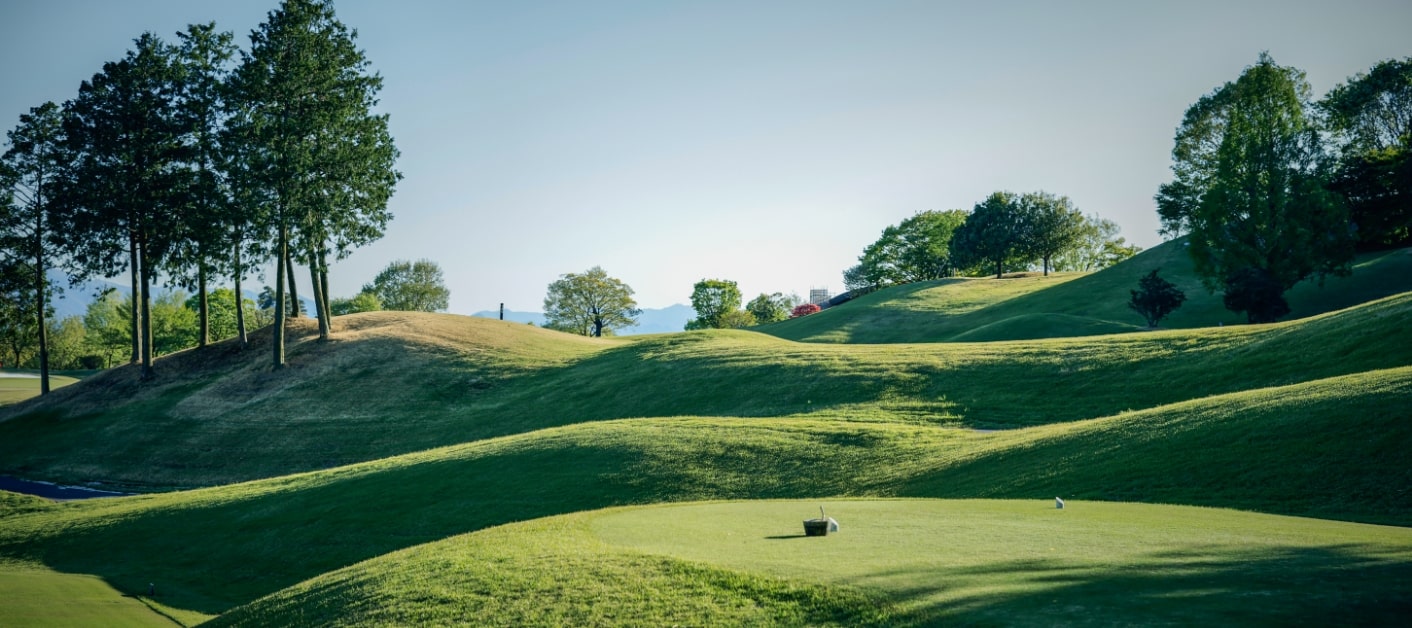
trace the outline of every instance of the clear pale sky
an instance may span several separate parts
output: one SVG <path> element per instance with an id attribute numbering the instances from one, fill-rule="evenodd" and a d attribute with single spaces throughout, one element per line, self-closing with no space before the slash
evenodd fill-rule
<path id="1" fill-rule="evenodd" d="M 494 308 L 539 311 L 546 286 L 560 275 L 599 265 L 634 288 L 644 308 L 688 302 L 693 283 L 705 277 L 736 280 L 745 295 L 841 288 L 841 273 L 886 226 L 924 209 L 969 208 L 994 190 L 1047 191 L 1068 196 L 1083 210 L 1117 221 L 1128 239 L 1149 248 L 1160 241 L 1152 195 L 1168 177 L 1173 133 L 1186 107 L 1270 51 L 1276 62 L 1305 70 L 1317 96 L 1382 59 L 1412 56 L 1412 3 L 1405 0 L 1325 2 L 802 2 L 446 2 L 338 0 L 334 7 L 385 81 L 381 105 L 402 155 L 398 167 L 405 176 L 390 204 L 395 217 L 383 239 L 332 268 L 332 296 L 350 296 L 392 259 L 431 258 L 445 271 L 453 313 Z M 80 83 L 123 55 L 144 30 L 170 40 L 189 23 L 214 21 L 243 47 L 276 0 L 5 0 L 0 7 L 0 127 L 8 131 L 31 106 L 73 98 Z"/>

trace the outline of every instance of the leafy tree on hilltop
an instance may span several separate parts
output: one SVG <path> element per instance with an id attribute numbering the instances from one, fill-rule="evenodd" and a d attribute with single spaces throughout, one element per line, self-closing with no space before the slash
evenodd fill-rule
<path id="1" fill-rule="evenodd" d="M 1156 328 L 1161 320 L 1177 309 L 1186 299 L 1185 294 L 1173 284 L 1158 276 L 1158 270 L 1155 269 L 1139 280 L 1139 289 L 1131 291 L 1130 308 L 1142 315 L 1150 328 Z"/>
<path id="2" fill-rule="evenodd" d="M 1187 111 L 1173 152 L 1175 181 L 1160 187 L 1157 199 L 1164 224 L 1191 230 L 1190 251 L 1198 274 L 1208 288 L 1242 292 L 1241 298 L 1227 299 L 1228 308 L 1239 306 L 1253 322 L 1266 322 L 1273 312 L 1288 311 L 1281 295 L 1292 286 L 1312 274 L 1346 273 L 1354 249 L 1346 212 L 1340 199 L 1325 188 L 1325 174 L 1318 165 L 1322 152 L 1318 132 L 1306 112 L 1310 89 L 1300 70 L 1279 66 L 1265 53 L 1257 64 L 1246 69 L 1239 78 L 1202 98 Z M 1246 289 L 1259 283 L 1260 290 Z"/>
<path id="3" fill-rule="evenodd" d="M 974 209 L 961 226 L 956 229 L 950 243 L 951 258 L 957 266 L 966 267 L 985 265 L 994 267 L 997 279 L 1002 276 L 1005 264 L 1026 254 L 1031 230 L 1031 219 L 1023 209 L 1019 197 L 1013 193 L 1000 191 L 994 193 L 985 200 L 976 204 Z"/>
<path id="4" fill-rule="evenodd" d="M 633 326 L 641 312 L 632 298 L 633 290 L 619 279 L 608 276 L 602 268 L 596 266 L 581 274 L 568 273 L 549 285 L 544 303 L 546 326 L 553 329 L 595 337 L 600 337 L 607 331 Z"/>
<path id="5" fill-rule="evenodd" d="M 756 324 L 763 324 L 782 321 L 788 318 L 793 307 L 798 304 L 799 300 L 797 296 L 783 294 L 778 292 L 769 295 L 762 293 L 746 305 L 746 310 L 753 315 Z"/>
<path id="6" fill-rule="evenodd" d="M 740 321 L 734 313 L 740 310 L 742 297 L 736 282 L 716 279 L 703 279 L 695 284 L 691 298 L 692 306 L 698 317 L 687 323 L 686 329 L 691 330 L 734 327 Z"/>
<path id="7" fill-rule="evenodd" d="M 377 297 L 385 310 L 435 312 L 445 311 L 449 304 L 449 291 L 444 284 L 442 272 L 436 262 L 425 259 L 414 262 L 402 260 L 392 262 L 369 283 L 363 286 L 362 290 Z"/>
<path id="8" fill-rule="evenodd" d="M 1072 246 L 1056 255 L 1053 260 L 1054 270 L 1085 272 L 1100 270 L 1116 264 L 1141 252 L 1142 248 L 1136 245 L 1129 245 L 1123 237 L 1118 236 L 1120 228 L 1115 222 L 1095 215 L 1083 216 L 1078 237 Z"/>
<path id="9" fill-rule="evenodd" d="M 350 299 L 331 299 L 330 304 L 331 315 L 336 316 L 365 312 L 383 311 L 382 303 L 376 295 L 368 292 L 362 292 Z"/>
<path id="10" fill-rule="evenodd" d="M 1029 232 L 1023 247 L 1030 255 L 1041 258 L 1044 275 L 1048 275 L 1051 261 L 1054 257 L 1077 245 L 1083 233 L 1084 221 L 1083 214 L 1075 208 L 1069 198 L 1044 192 L 1036 192 L 1023 195 L 1020 200 L 1022 214 L 1028 219 Z"/>
<path id="11" fill-rule="evenodd" d="M 1338 143 L 1343 157 L 1332 187 L 1348 199 L 1351 219 L 1356 226 L 1360 247 L 1370 249 L 1402 246 L 1412 242 L 1412 57 L 1402 60 L 1386 60 L 1374 66 L 1368 73 L 1355 76 L 1331 90 L 1319 104 Z"/>
<path id="12" fill-rule="evenodd" d="M 857 266 L 845 271 L 845 285 L 849 290 L 872 288 L 888 285 L 943 278 L 949 276 L 954 272 L 949 245 L 955 231 L 966 220 L 967 214 L 964 210 L 930 211 L 915 214 L 896 225 L 885 228 L 879 239 L 865 248 Z"/>

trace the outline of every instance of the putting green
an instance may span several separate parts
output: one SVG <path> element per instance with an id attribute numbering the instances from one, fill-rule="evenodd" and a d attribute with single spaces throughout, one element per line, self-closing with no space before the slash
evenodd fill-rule
<path id="1" fill-rule="evenodd" d="M 212 625 L 340 624 L 617 625 L 987 625 L 1224 625 L 1343 624 L 1400 625 L 1412 610 L 1412 529 L 1190 507 L 1072 501 L 1060 512 L 1050 500 L 808 500 L 727 502 L 631 507 L 578 513 L 500 526 L 398 551 L 313 578 L 230 611 Z M 817 515 L 819 504 L 841 522 L 841 532 L 824 537 L 803 537 L 801 520 Z"/>
<path id="2" fill-rule="evenodd" d="M 834 501 L 835 500 L 741 502 L 675 505 L 608 511 L 591 518 L 593 535 L 613 546 L 732 569 L 870 590 L 897 601 L 905 614 L 920 618 L 1009 623 L 1123 623 L 1156 620 L 1184 623 L 1346 620 L 1351 615 L 1375 622 L 1381 617 L 1392 623 L 1412 602 L 1412 529 L 1268 515 L 1221 509 L 1138 504 L 1070 501 L 1059 511 L 1052 500 L 1016 501 L 982 500 Z M 841 531 L 826 537 L 803 537 L 802 520 L 818 515 L 818 505 L 840 522 Z"/>

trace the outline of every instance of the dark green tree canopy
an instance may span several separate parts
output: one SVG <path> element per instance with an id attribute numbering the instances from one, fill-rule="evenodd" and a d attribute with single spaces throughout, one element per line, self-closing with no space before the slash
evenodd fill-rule
<path id="1" fill-rule="evenodd" d="M 618 279 L 610 276 L 600 267 L 596 266 L 581 274 L 565 274 L 550 284 L 543 304 L 548 328 L 595 337 L 599 337 L 614 330 L 633 326 L 641 312 L 633 298 L 633 289 Z"/>
<path id="2" fill-rule="evenodd" d="M 742 297 L 736 282 L 717 279 L 703 279 L 695 284 L 691 298 L 692 306 L 698 317 L 687 323 L 686 330 L 736 327 L 741 320 L 736 313 L 741 309 Z"/>
<path id="3" fill-rule="evenodd" d="M 1398 247 L 1412 243 L 1412 59 L 1382 61 L 1365 74 L 1359 74 L 1332 89 L 1319 104 L 1340 150 L 1341 158 L 1333 188 L 1348 200 L 1351 220 L 1356 227 L 1360 247 L 1366 249 Z"/>
<path id="4" fill-rule="evenodd" d="M 950 244 L 951 259 L 959 268 L 983 266 L 994 268 L 997 278 L 1002 277 L 1005 264 L 1028 256 L 1032 217 L 1025 210 L 1018 195 L 1000 190 L 977 204 L 961 226 L 956 229 Z"/>
<path id="5" fill-rule="evenodd" d="M 1151 329 L 1157 327 L 1161 319 L 1177 309 L 1186 299 L 1185 294 L 1170 282 L 1158 276 L 1158 269 L 1154 269 L 1150 273 L 1139 280 L 1139 289 L 1130 291 L 1129 307 L 1140 314 Z"/>
<path id="6" fill-rule="evenodd" d="M 1352 238 L 1344 203 L 1325 187 L 1326 175 L 1319 162 L 1322 152 L 1318 131 L 1308 114 L 1310 89 L 1300 70 L 1279 66 L 1265 53 L 1258 63 L 1246 69 L 1239 78 L 1204 97 L 1187 112 L 1174 153 L 1174 183 L 1184 186 L 1181 195 L 1169 194 L 1171 183 L 1159 190 L 1158 201 L 1168 208 L 1162 219 L 1191 230 L 1190 250 L 1197 272 L 1210 289 L 1229 287 L 1232 279 L 1252 268 L 1265 284 L 1277 286 L 1279 291 L 1260 290 L 1249 294 L 1277 296 L 1308 276 L 1345 272 L 1352 255 Z M 1254 306 L 1264 313 L 1280 308 Z M 1188 129 L 1203 129 L 1199 134 L 1188 133 Z"/>
<path id="7" fill-rule="evenodd" d="M 378 298 L 384 309 L 394 311 L 411 311 L 434 312 L 445 311 L 449 304 L 449 291 L 444 284 L 442 270 L 434 261 L 423 259 L 415 262 L 400 260 L 392 262 L 361 290 L 372 294 Z"/>
<path id="8" fill-rule="evenodd" d="M 1020 212 L 1025 216 L 1030 229 L 1022 246 L 1029 256 L 1039 258 L 1042 262 L 1044 273 L 1047 277 L 1053 257 L 1076 246 L 1083 234 L 1084 217 L 1068 198 L 1041 191 L 1025 194 L 1020 200 Z"/>

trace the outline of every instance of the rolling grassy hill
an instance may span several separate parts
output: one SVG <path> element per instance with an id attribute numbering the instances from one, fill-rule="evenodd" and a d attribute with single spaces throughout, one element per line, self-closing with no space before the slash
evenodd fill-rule
<path id="1" fill-rule="evenodd" d="M 154 579 L 163 585 L 165 604 L 213 615 L 337 568 L 411 546 L 516 521 L 618 505 L 694 500 L 872 496 L 1038 498 L 1056 495 L 1256 509 L 1269 512 L 1407 525 L 1412 522 L 1412 498 L 1405 453 L 1412 431 L 1405 409 L 1412 403 L 1412 366 L 1203 399 L 1090 421 L 997 432 L 883 423 L 855 423 L 816 419 L 638 419 L 578 424 L 444 448 L 330 470 L 194 491 L 56 505 L 25 503 L 0 517 L 0 556 L 65 572 L 99 575 L 122 591 L 137 591 Z"/>
<path id="2" fill-rule="evenodd" d="M 855 421 L 1004 428 L 1079 420 L 1214 395 L 1412 364 L 1412 293 L 1329 314 L 1281 324 L 1008 343 L 961 343 L 918 345 L 827 345 L 795 343 L 752 332 L 719 331 L 600 341 L 496 321 L 446 315 L 374 312 L 345 318 L 337 341 L 315 343 L 310 326 L 290 351 L 291 366 L 282 373 L 268 372 L 264 351 L 239 351 L 232 342 L 177 354 L 160 362 L 157 383 L 141 383 L 134 368 L 115 369 L 49 396 L 0 411 L 0 474 L 73 482 L 104 480 L 121 486 L 161 488 L 212 485 L 343 465 L 442 446 L 588 421 L 691 415 L 750 417 L 813 416 Z"/>
<path id="3" fill-rule="evenodd" d="M 1412 537 L 1403 526 L 1412 525 L 1412 414 L 1412 292 L 1283 323 L 1032 340 L 873 345 L 801 343 L 749 331 L 711 331 L 634 338 L 588 339 L 510 323 L 433 314 L 371 313 L 338 318 L 333 341 L 317 342 L 311 325 L 295 327 L 288 369 L 271 373 L 260 335 L 246 351 L 229 342 L 162 358 L 156 382 L 140 382 L 133 369 L 116 369 L 0 411 L 0 473 L 68 481 L 100 480 L 154 489 L 205 488 L 64 504 L 0 493 L 0 582 L 40 574 L 45 583 L 26 603 L 81 590 L 115 604 L 129 594 L 185 624 L 211 618 L 228 625 L 342 622 L 521 624 L 699 623 L 705 618 L 767 624 L 1047 623 L 1045 611 L 1075 623 L 1129 623 L 1156 613 L 1175 622 L 1242 621 L 1276 623 L 1348 616 L 1396 618 L 1412 609 Z M 781 545 L 820 499 L 837 505 L 852 533 L 823 555 L 800 554 Z M 977 313 L 1100 278 L 1102 273 L 996 297 L 978 294 L 1021 284 L 973 284 Z M 966 332 L 975 337 L 1000 336 L 1074 315 L 1037 310 L 1010 315 Z M 1058 496 L 1088 500 L 1059 520 L 1037 500 Z M 595 512 L 604 508 L 702 500 L 730 503 Z M 0 597 L 0 617 L 27 611 Z M 1182 508 L 1172 504 L 1258 511 L 1263 514 Z M 1299 602 L 1251 605 L 1251 597 Z M 158 582 L 157 600 L 140 594 Z"/>
<path id="4" fill-rule="evenodd" d="M 884 289 L 819 313 L 758 328 L 761 332 L 796 341 L 839 343 L 895 343 L 1008 340 L 1107 334 L 1146 329 L 1144 320 L 1126 306 L 1140 278 L 1155 269 L 1186 293 L 1187 301 L 1160 324 L 1164 328 L 1189 328 L 1244 324 L 1244 317 L 1224 309 L 1221 295 L 1208 292 L 1196 275 L 1182 238 L 1159 245 L 1117 265 L 1092 274 L 1056 274 L 1046 277 L 1033 273 L 1004 278 L 962 278 L 916 283 Z M 1322 287 L 1315 281 L 1304 281 L 1286 294 L 1292 311 L 1285 320 L 1303 318 L 1412 290 L 1412 248 L 1359 255 L 1348 277 L 1328 277 Z"/>

